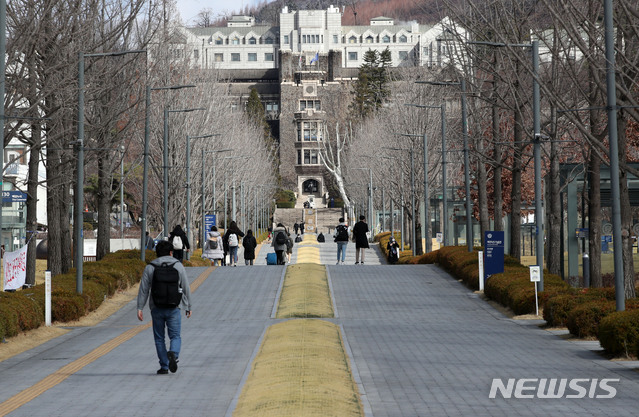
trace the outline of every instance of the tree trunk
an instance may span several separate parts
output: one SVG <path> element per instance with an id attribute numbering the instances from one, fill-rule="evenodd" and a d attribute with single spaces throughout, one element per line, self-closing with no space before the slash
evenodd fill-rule
<path id="1" fill-rule="evenodd" d="M 36 255 L 36 241 L 35 237 L 37 233 L 37 204 L 38 198 L 37 194 L 38 180 L 38 173 L 41 133 L 39 124 L 35 123 L 31 125 L 32 136 L 31 147 L 29 154 L 26 210 L 27 208 L 26 227 L 26 233 L 28 244 L 27 252 L 26 277 L 25 283 L 31 286 L 35 285 Z"/>
<path id="2" fill-rule="evenodd" d="M 635 298 L 635 280 L 634 265 L 632 251 L 633 247 L 632 232 L 632 210 L 630 204 L 628 185 L 628 175 L 626 170 L 621 169 L 619 173 L 622 233 L 623 268 L 624 272 L 625 299 Z M 619 111 L 617 119 L 618 123 L 618 142 L 619 146 L 618 150 L 620 166 L 624 166 L 627 161 L 626 153 L 627 145 L 626 129 L 627 123 L 622 111 Z"/>
<path id="3" fill-rule="evenodd" d="M 495 102 L 498 96 L 497 86 L 495 81 L 493 82 L 492 99 L 492 137 L 494 144 L 494 176 L 493 180 L 494 186 L 494 230 L 499 231 L 503 231 L 503 204 L 502 175 L 503 171 L 502 166 L 502 147 L 499 143 L 501 138 L 500 131 L 500 117 L 499 108 Z M 493 66 L 495 73 L 494 78 L 496 79 L 499 68 L 498 54 L 495 50 Z"/>
<path id="4" fill-rule="evenodd" d="M 548 220 L 547 233 L 547 251 L 546 264 L 547 268 L 550 273 L 559 275 L 561 272 L 561 232 L 562 225 L 561 216 L 562 211 L 560 193 L 560 182 L 559 153 L 556 148 L 557 146 L 554 141 L 556 140 L 556 132 L 553 131 L 551 138 L 550 166 L 548 177 L 548 189 L 546 195 L 548 196 L 547 207 L 547 216 Z"/>
<path id="5" fill-rule="evenodd" d="M 478 194 L 480 229 L 480 241 L 483 240 L 484 232 L 490 230 L 490 217 L 488 209 L 487 182 L 488 184 L 486 166 L 482 156 L 484 151 L 482 138 L 480 137 L 477 144 L 478 148 L 477 156 L 478 154 Z"/>
<path id="6" fill-rule="evenodd" d="M 513 162 L 512 175 L 511 203 L 510 242 L 510 255 L 519 260 L 521 257 L 521 183 L 522 158 L 521 143 L 523 138 L 521 110 L 515 112 L 514 136 L 515 146 L 514 144 L 515 153 Z"/>
<path id="7" fill-rule="evenodd" d="M 591 286 L 599 288 L 603 286 L 603 282 L 601 272 L 601 226 L 602 222 L 601 207 L 601 203 L 600 166 L 601 162 L 597 153 L 593 151 L 590 155 L 588 174 L 589 204 L 588 208 L 589 228 L 589 253 Z"/>
<path id="8" fill-rule="evenodd" d="M 61 201 L 59 201 L 60 207 L 58 220 L 60 225 L 61 267 L 61 273 L 66 273 L 71 269 L 73 257 L 72 248 L 72 242 L 70 216 L 70 205 L 71 201 L 70 186 L 73 182 L 68 175 L 62 177 L 61 190 Z M 62 172 L 73 173 L 73 164 L 71 159 L 64 157 L 62 167 L 61 165 Z"/>
<path id="9" fill-rule="evenodd" d="M 101 156 L 98 160 L 98 190 L 97 194 L 98 216 L 98 232 L 96 250 L 96 259 L 99 260 L 110 252 L 110 224 L 111 220 L 110 216 L 111 212 L 111 183 L 105 168 L 106 161 Z"/>

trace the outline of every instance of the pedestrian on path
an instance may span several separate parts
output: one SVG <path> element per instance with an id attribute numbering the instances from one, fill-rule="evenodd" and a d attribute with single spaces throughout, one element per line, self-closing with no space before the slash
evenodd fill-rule
<path id="1" fill-rule="evenodd" d="M 348 226 L 345 222 L 344 218 L 339 218 L 339 223 L 336 227 L 333 235 L 334 241 L 337 245 L 337 264 L 344 264 L 346 251 L 347 246 L 350 232 Z"/>
<path id="2" fill-rule="evenodd" d="M 286 242 L 287 247 L 286 249 L 287 263 L 290 263 L 291 261 L 292 254 L 294 243 L 293 239 L 288 231 L 286 232 L 287 236 L 287 244 Z"/>
<path id="3" fill-rule="evenodd" d="M 184 253 L 190 251 L 190 245 L 186 234 L 179 224 L 174 227 L 173 231 L 169 235 L 168 241 L 172 243 L 173 247 L 173 256 L 181 262 L 183 261 L 184 257 Z"/>
<path id="4" fill-rule="evenodd" d="M 211 266 L 218 266 L 221 262 L 224 257 L 223 240 L 216 226 L 212 225 L 209 232 L 207 232 L 207 237 L 203 249 L 202 257 L 211 260 Z"/>
<path id="5" fill-rule="evenodd" d="M 298 234 L 300 226 L 296 221 L 294 224 L 294 231 L 296 235 Z"/>
<path id="6" fill-rule="evenodd" d="M 395 238 L 391 235 L 391 236 L 387 244 L 388 256 L 388 262 L 392 264 L 396 263 L 398 261 L 399 257 L 399 249 L 400 247 Z"/>
<path id="7" fill-rule="evenodd" d="M 287 247 L 288 235 L 287 237 L 286 229 L 282 223 L 278 223 L 276 227 L 273 230 L 273 237 L 271 245 L 274 249 L 277 256 L 277 265 L 284 265 L 286 260 L 285 255 Z"/>
<path id="8" fill-rule="evenodd" d="M 257 246 L 257 242 L 255 238 L 251 229 L 249 229 L 246 234 L 246 235 L 243 239 L 242 244 L 244 249 L 244 253 L 245 265 L 253 265 L 255 257 L 255 250 Z"/>
<path id="9" fill-rule="evenodd" d="M 302 220 L 299 226 L 300 228 L 300 234 L 304 235 L 305 224 L 304 220 Z"/>
<path id="10" fill-rule="evenodd" d="M 228 244 L 229 252 L 229 262 L 231 266 L 237 266 L 238 256 L 238 249 L 240 238 L 244 237 L 244 233 L 239 229 L 235 221 L 231 221 L 228 230 L 226 230 L 223 239 Z"/>
<path id="11" fill-rule="evenodd" d="M 157 355 L 161 366 L 156 374 L 168 374 L 169 370 L 175 374 L 181 347 L 181 307 L 184 307 L 187 319 L 191 317 L 191 310 L 190 289 L 186 271 L 182 263 L 173 257 L 173 245 L 167 241 L 160 241 L 156 246 L 156 257 L 144 270 L 140 284 L 137 299 L 137 318 L 143 322 L 143 310 L 148 300 L 151 312 L 153 332 Z M 165 341 L 165 328 L 170 340 L 169 351 L 167 352 Z"/>
<path id="12" fill-rule="evenodd" d="M 359 219 L 360 221 L 355 224 L 353 228 L 353 237 L 356 247 L 356 259 L 355 264 L 364 264 L 365 251 L 364 250 L 369 247 L 368 240 L 369 227 L 365 221 L 365 215 L 360 215 Z"/>

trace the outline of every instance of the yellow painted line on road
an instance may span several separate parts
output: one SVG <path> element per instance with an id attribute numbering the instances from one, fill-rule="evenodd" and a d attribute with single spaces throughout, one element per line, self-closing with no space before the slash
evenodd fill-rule
<path id="1" fill-rule="evenodd" d="M 63 381 L 86 366 L 100 358 L 141 332 L 151 327 L 152 322 L 150 322 L 130 329 L 118 336 L 103 344 L 87 354 L 64 366 L 52 374 L 46 377 L 37 383 L 8 399 L 0 404 L 0 416 L 5 416 Z M 209 267 L 197 277 L 191 285 L 191 291 L 194 293 L 216 267 Z"/>

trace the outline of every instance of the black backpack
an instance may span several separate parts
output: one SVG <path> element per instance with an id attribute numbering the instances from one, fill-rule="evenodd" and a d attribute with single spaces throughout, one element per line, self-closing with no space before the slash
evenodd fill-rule
<path id="1" fill-rule="evenodd" d="M 154 265 L 154 269 L 151 286 L 151 296 L 156 307 L 163 308 L 175 308 L 179 306 L 182 298 L 182 290 L 179 285 L 180 279 L 179 272 L 172 266 L 174 265 L 167 262 L 160 265 L 161 266 Z"/>
<path id="2" fill-rule="evenodd" d="M 337 229 L 337 233 L 335 239 L 336 243 L 338 241 L 348 241 L 348 228 L 343 225 L 339 225 L 335 228 Z"/>
<path id="3" fill-rule="evenodd" d="M 286 232 L 279 232 L 276 237 L 275 239 L 275 243 L 279 245 L 282 245 L 287 244 L 288 239 L 285 233 Z"/>

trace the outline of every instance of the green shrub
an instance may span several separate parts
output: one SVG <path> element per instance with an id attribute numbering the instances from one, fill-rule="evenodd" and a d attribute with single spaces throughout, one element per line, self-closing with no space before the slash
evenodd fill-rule
<path id="1" fill-rule="evenodd" d="M 543 313 L 543 317 L 549 326 L 554 327 L 561 327 L 566 325 L 568 314 L 579 302 L 577 297 L 573 294 L 561 294 L 550 298 L 545 302 Z"/>
<path id="2" fill-rule="evenodd" d="M 573 309 L 568 312 L 566 323 L 570 333 L 578 337 L 595 337 L 598 332 L 598 328 L 601 321 L 604 317 L 615 311 L 615 302 L 605 299 L 599 298 L 586 301 L 576 305 Z"/>
<path id="3" fill-rule="evenodd" d="M 624 355 L 628 356 L 634 350 L 637 354 L 637 345 L 639 341 L 639 309 L 613 312 L 601 320 L 598 331 L 598 338 L 602 347 L 609 353 L 615 355 Z"/>

